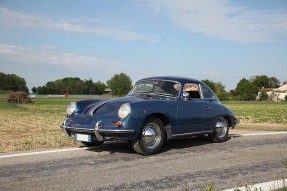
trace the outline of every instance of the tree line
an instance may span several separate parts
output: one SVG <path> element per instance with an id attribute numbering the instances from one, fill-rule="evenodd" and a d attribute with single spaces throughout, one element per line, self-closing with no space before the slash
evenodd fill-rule
<path id="1" fill-rule="evenodd" d="M 86 80 L 81 80 L 80 78 L 76 77 L 65 77 L 67 78 L 60 79 L 53 81 L 47 82 L 46 85 L 37 87 L 33 87 L 32 90 L 33 94 L 66 94 L 66 93 L 71 94 L 75 94 L 94 95 L 100 95 L 104 93 L 107 86 L 103 83 L 99 81 L 94 83 L 92 79 Z"/>
<path id="2" fill-rule="evenodd" d="M 276 88 L 280 87 L 280 81 L 275 77 L 269 77 L 265 75 L 255 75 L 257 76 L 252 76 L 252 77 L 248 79 L 244 78 L 239 81 L 237 85 L 235 90 L 231 91 L 231 95 L 235 97 L 238 100 L 252 101 L 256 100 L 257 94 L 258 96 L 258 91 L 263 88 Z"/>
<path id="3" fill-rule="evenodd" d="M 254 75 L 256 76 L 252 76 L 248 79 L 246 78 L 242 78 L 237 84 L 236 88 L 230 91 L 229 92 L 225 91 L 225 86 L 220 82 L 215 82 L 208 80 L 201 80 L 205 83 L 214 91 L 220 100 L 235 100 L 252 101 L 256 100 L 257 94 L 258 96 L 258 91 L 263 88 L 276 88 L 280 87 L 280 81 L 275 77 L 269 77 L 266 75 Z M 262 96 L 266 96 L 261 100 L 267 100 L 266 93 L 263 93 Z M 282 83 L 286 85 L 286 81 Z"/>
<path id="4" fill-rule="evenodd" d="M 108 91 L 106 89 L 110 89 L 113 95 L 117 96 L 121 96 L 127 94 L 130 90 L 132 87 L 132 82 L 130 78 L 130 77 L 123 73 L 119 74 L 117 74 L 113 76 L 110 80 L 107 81 L 107 84 L 104 83 L 99 81 L 94 83 L 92 79 L 86 80 L 81 80 L 80 78 L 74 77 L 69 77 L 49 82 L 44 86 L 34 87 L 32 88 L 32 92 L 35 94 L 64 94 L 69 93 L 67 94 L 92 95 L 101 95 Z"/>
<path id="5" fill-rule="evenodd" d="M 32 89 L 33 94 L 72 94 L 95 95 L 101 95 L 110 90 L 113 95 L 118 96 L 122 96 L 127 94 L 131 90 L 132 86 L 132 82 L 130 77 L 123 73 L 119 73 L 121 74 L 116 74 L 109 80 L 105 83 L 99 81 L 95 82 L 91 79 L 87 80 L 83 80 L 77 77 L 68 77 L 48 82 L 44 86 L 34 87 Z M 223 82 L 215 82 L 211 80 L 206 79 L 202 81 L 208 85 L 216 94 L 220 100 L 238 100 L 251 101 L 256 100 L 256 96 L 258 95 L 258 91 L 262 88 L 278 88 L 280 85 L 280 81 L 275 77 L 271 77 L 264 75 L 255 75 L 257 76 L 252 76 L 248 79 L 243 77 L 237 84 L 236 88 L 230 91 L 226 91 Z M 5 74 L 0 72 L 0 90 L 5 91 L 11 90 L 14 91 L 23 91 L 28 93 L 29 89 L 27 88 L 25 79 L 14 74 Z M 261 95 L 266 96 L 265 93 Z M 285 84 L 286 82 L 282 83 Z"/>

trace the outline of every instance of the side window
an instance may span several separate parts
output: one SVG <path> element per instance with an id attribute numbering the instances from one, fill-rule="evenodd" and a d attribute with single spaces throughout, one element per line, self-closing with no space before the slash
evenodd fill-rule
<path id="1" fill-rule="evenodd" d="M 198 84 L 193 83 L 189 83 L 184 85 L 184 89 L 183 90 L 189 93 L 189 95 L 188 99 L 200 99 L 200 93 Z"/>
<path id="2" fill-rule="evenodd" d="M 202 85 L 201 84 L 202 93 L 204 98 L 207 99 L 213 99 L 214 98 L 214 94 L 206 87 Z"/>

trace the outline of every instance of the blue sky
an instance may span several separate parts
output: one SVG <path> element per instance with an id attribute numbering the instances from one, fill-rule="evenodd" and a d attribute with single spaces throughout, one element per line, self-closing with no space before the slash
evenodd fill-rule
<path id="1" fill-rule="evenodd" d="M 115 74 L 123 72 L 130 76 L 134 84 L 138 79 L 150 76 L 167 75 L 192 77 L 200 80 L 207 79 L 222 82 L 228 90 L 235 88 L 240 79 L 258 75 L 276 76 L 281 82 L 287 81 L 287 0 L 257 0 L 249 1 L 205 0 L 108 0 L 24 0 L 0 0 L 0 71 L 6 73 L 13 73 L 25 78 L 29 88 L 45 85 L 48 81 L 52 81 L 66 77 L 77 77 L 105 82 Z"/>

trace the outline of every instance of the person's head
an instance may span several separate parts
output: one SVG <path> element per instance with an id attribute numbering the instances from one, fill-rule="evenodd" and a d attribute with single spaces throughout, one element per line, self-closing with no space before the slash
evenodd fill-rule
<path id="1" fill-rule="evenodd" d="M 184 89 L 186 91 L 199 91 L 198 87 L 194 85 L 189 84 L 185 86 Z"/>

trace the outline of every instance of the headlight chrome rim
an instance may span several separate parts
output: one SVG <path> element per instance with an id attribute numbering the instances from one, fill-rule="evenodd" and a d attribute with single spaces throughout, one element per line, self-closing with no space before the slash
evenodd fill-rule
<path id="1" fill-rule="evenodd" d="M 119 109 L 118 113 L 118 117 L 123 120 L 124 119 L 128 117 L 128 116 L 131 112 L 131 107 L 129 103 L 126 103 L 122 105 Z"/>
<path id="2" fill-rule="evenodd" d="M 68 116 L 71 116 L 76 110 L 76 106 L 77 108 L 76 102 L 71 102 L 68 106 L 66 112 Z"/>

